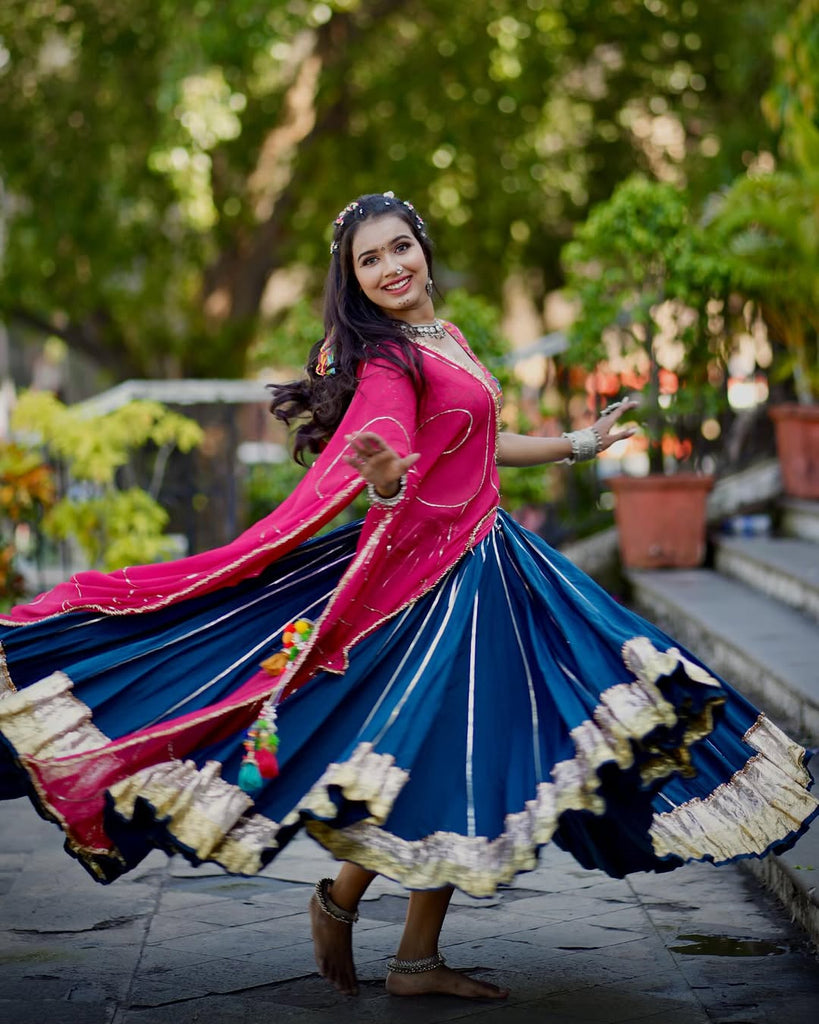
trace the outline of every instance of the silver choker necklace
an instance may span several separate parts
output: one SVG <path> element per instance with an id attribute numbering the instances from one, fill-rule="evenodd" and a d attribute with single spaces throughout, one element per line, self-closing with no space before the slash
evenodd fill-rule
<path id="1" fill-rule="evenodd" d="M 401 327 L 402 332 L 409 338 L 430 338 L 443 339 L 448 335 L 441 320 L 437 319 L 429 324 L 413 324 L 402 322 Z"/>

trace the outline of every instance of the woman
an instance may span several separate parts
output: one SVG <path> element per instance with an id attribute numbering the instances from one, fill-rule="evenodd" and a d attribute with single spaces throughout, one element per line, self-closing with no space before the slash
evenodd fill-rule
<path id="1" fill-rule="evenodd" d="M 590 428 L 554 439 L 498 432 L 499 389 L 455 327 L 434 317 L 431 248 L 423 222 L 411 205 L 389 194 L 360 197 L 335 222 L 326 298 L 326 338 L 311 354 L 305 380 L 274 389 L 273 411 L 286 422 L 297 418 L 296 455 L 319 453 L 301 485 L 277 510 L 225 548 L 164 565 L 136 567 L 108 575 L 86 572 L 11 613 L 1 628 L 0 725 L 8 756 L 0 777 L 7 796 L 29 790 L 42 812 L 62 825 L 68 849 L 102 882 L 130 869 L 155 845 L 247 875 L 261 869 L 302 825 L 344 864 L 335 880 L 320 880 L 310 907 L 318 968 L 342 993 L 356 992 L 351 935 L 358 902 L 376 872 L 395 878 L 411 890 L 406 927 L 386 982 L 395 995 L 435 992 L 501 999 L 507 992 L 449 970 L 438 951 L 438 938 L 453 885 L 481 897 L 535 864 L 538 846 L 553 840 L 586 865 L 618 877 L 635 870 L 669 870 L 693 858 L 723 862 L 794 842 L 817 812 L 802 749 L 656 628 L 624 609 L 562 557 L 499 511 L 496 463 L 521 466 L 591 457 L 632 432 L 615 427 L 632 402 L 610 409 Z M 372 505 L 363 522 L 309 539 L 366 485 Z"/>

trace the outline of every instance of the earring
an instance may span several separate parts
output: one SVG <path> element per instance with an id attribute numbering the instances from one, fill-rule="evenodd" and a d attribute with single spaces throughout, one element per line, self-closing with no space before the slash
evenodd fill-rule
<path id="1" fill-rule="evenodd" d="M 429 277 L 425 287 L 427 294 L 431 297 L 433 293 L 434 285 L 433 278 Z"/>

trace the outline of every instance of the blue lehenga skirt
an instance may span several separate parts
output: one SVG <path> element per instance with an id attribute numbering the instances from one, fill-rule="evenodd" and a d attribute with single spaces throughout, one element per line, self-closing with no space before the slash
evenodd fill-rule
<path id="1" fill-rule="evenodd" d="M 494 530 L 433 589 L 354 647 L 345 674 L 320 673 L 278 706 L 280 772 L 252 802 L 236 788 L 243 751 L 241 730 L 192 755 L 140 771 L 107 792 L 103 827 L 116 846 L 116 856 L 104 862 L 71 850 L 104 882 L 135 865 L 155 846 L 243 874 L 258 871 L 303 827 L 333 853 L 421 890 L 451 884 L 480 897 L 536 864 L 538 848 L 550 841 L 571 852 L 580 863 L 619 877 L 637 870 L 667 871 L 689 860 L 728 861 L 792 845 L 819 810 L 804 762 L 805 752 L 732 688 L 657 628 L 621 605 L 571 563 L 501 511 Z M 280 648 L 283 626 L 297 617 L 317 618 L 354 554 L 361 524 L 352 524 L 304 544 L 253 579 L 155 612 L 121 617 L 78 612 L 23 627 L 0 627 L 0 670 L 18 691 L 0 699 L 16 700 L 50 672 L 65 672 L 99 732 L 111 740 L 218 702 L 256 671 L 261 660 Z M 0 796 L 29 792 L 47 817 L 50 809 L 31 786 L 8 736 L 0 760 Z"/>

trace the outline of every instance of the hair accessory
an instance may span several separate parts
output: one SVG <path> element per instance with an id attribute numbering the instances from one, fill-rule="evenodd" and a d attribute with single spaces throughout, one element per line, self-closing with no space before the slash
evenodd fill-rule
<path id="1" fill-rule="evenodd" d="M 425 223 L 415 209 L 412 203 L 404 200 L 399 200 L 412 214 L 415 220 L 416 225 L 421 233 L 425 233 Z"/>
<path id="2" fill-rule="evenodd" d="M 335 920 L 343 923 L 352 925 L 359 920 L 358 912 L 347 911 L 336 904 L 329 895 L 328 890 L 333 882 L 333 878 L 323 878 L 316 883 L 314 891 L 317 903 L 322 911 Z"/>
<path id="3" fill-rule="evenodd" d="M 415 960 L 401 960 L 396 957 L 390 959 L 387 963 L 387 968 L 389 972 L 404 974 L 416 974 L 431 971 L 445 965 L 446 961 L 441 952 L 438 952 L 428 957 Z"/>
<path id="4" fill-rule="evenodd" d="M 393 202 L 403 206 L 412 214 L 416 227 L 421 234 L 426 234 L 425 223 L 410 202 L 396 197 L 392 190 L 382 193 L 385 200 L 385 206 L 390 206 Z M 365 217 L 364 209 L 358 201 L 354 200 L 341 210 L 333 222 L 335 230 L 343 225 L 348 214 L 354 211 L 358 211 L 358 216 Z M 331 255 L 336 255 L 339 250 L 339 242 L 337 238 L 331 242 L 329 249 Z"/>
<path id="5" fill-rule="evenodd" d="M 602 450 L 602 437 L 594 426 L 574 431 L 568 433 L 564 432 L 561 436 L 571 442 L 572 455 L 563 461 L 569 465 L 573 465 L 577 462 L 592 460 Z"/>
<path id="6" fill-rule="evenodd" d="M 352 201 L 342 210 L 339 213 L 335 219 L 334 223 L 338 225 L 342 224 L 347 214 L 352 211 L 360 208 L 358 201 Z"/>
<path id="7" fill-rule="evenodd" d="M 274 694 L 266 700 L 252 726 L 248 729 L 243 743 L 245 751 L 238 777 L 238 787 L 255 799 L 267 781 L 276 778 L 279 773 L 277 754 L 279 743 L 276 724 L 276 707 L 281 686 L 277 688 Z M 290 662 L 294 661 L 309 640 L 314 630 L 314 622 L 301 618 L 285 626 L 282 637 L 282 650 L 261 662 L 261 667 L 271 676 L 278 677 L 282 675 Z"/>
<path id="8" fill-rule="evenodd" d="M 361 208 L 358 201 L 354 200 L 341 210 L 333 222 L 336 228 L 342 225 L 347 214 L 357 209 L 361 214 Z M 330 252 L 333 256 L 338 252 L 339 244 L 337 240 L 333 240 L 330 246 Z"/>
<path id="9" fill-rule="evenodd" d="M 325 337 L 320 348 L 315 369 L 316 374 L 323 377 L 335 374 L 336 370 L 335 363 L 335 344 L 331 337 Z"/>

